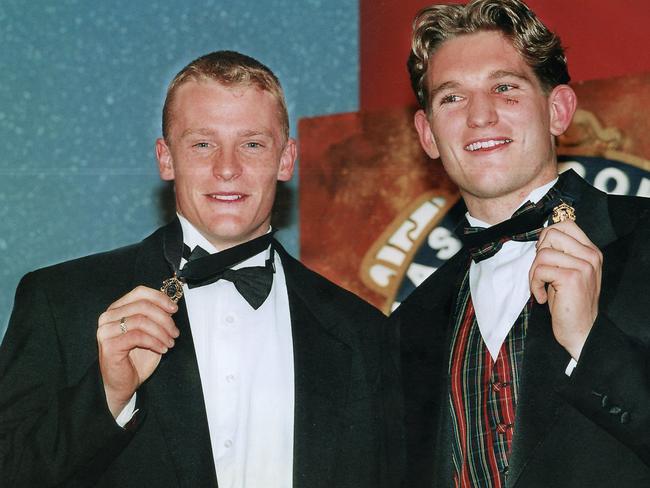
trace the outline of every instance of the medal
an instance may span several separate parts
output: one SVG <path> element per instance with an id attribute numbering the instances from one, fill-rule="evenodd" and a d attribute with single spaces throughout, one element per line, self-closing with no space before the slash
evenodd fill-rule
<path id="1" fill-rule="evenodd" d="M 183 284 L 177 277 L 175 273 L 174 276 L 170 278 L 163 281 L 160 291 L 170 298 L 174 303 L 177 303 L 183 295 L 183 289 L 182 291 Z"/>
<path id="2" fill-rule="evenodd" d="M 571 206 L 563 202 L 559 205 L 553 208 L 552 217 L 553 223 L 557 223 L 562 222 L 567 220 L 576 221 L 575 209 Z"/>

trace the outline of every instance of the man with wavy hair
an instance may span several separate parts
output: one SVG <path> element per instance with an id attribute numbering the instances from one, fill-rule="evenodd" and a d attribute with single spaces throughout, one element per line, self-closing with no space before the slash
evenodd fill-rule
<path id="1" fill-rule="evenodd" d="M 648 199 L 608 196 L 587 184 L 571 171 L 558 176 L 555 139 L 568 128 L 576 107 L 576 95 L 570 87 L 565 55 L 559 38 L 547 29 L 526 5 L 517 0 L 477 0 L 464 5 L 436 5 L 423 9 L 415 19 L 408 68 L 421 109 L 415 115 L 415 124 L 422 147 L 433 160 L 439 158 L 450 178 L 457 184 L 467 207 L 465 228 L 458 230 L 464 245 L 462 250 L 415 290 L 393 315 L 401 336 L 401 363 L 405 405 L 407 462 L 405 486 L 637 487 L 650 484 L 650 328 L 647 317 L 650 227 L 650 207 Z"/>

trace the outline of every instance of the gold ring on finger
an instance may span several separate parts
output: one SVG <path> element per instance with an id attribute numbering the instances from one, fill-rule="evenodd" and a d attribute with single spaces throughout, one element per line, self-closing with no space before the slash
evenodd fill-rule
<path id="1" fill-rule="evenodd" d="M 127 332 L 126 321 L 127 320 L 125 316 L 120 319 L 119 326 L 122 334 L 124 334 Z"/>

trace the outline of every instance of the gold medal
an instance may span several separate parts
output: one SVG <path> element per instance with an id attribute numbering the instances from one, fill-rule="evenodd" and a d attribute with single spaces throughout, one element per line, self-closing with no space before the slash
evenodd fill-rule
<path id="1" fill-rule="evenodd" d="M 576 221 L 575 209 L 571 206 L 563 202 L 563 203 L 553 208 L 552 219 L 553 223 L 557 223 L 562 222 L 567 220 Z"/>
<path id="2" fill-rule="evenodd" d="M 167 295 L 174 303 L 177 303 L 183 295 L 183 290 L 182 288 L 183 284 L 177 277 L 175 273 L 174 276 L 170 278 L 163 281 L 160 291 Z"/>

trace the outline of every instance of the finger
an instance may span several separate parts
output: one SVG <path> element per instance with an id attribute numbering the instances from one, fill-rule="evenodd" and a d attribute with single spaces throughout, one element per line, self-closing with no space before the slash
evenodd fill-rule
<path id="1" fill-rule="evenodd" d="M 573 221 L 569 220 L 550 225 L 542 230 L 539 240 L 541 241 L 549 231 L 553 230 L 558 231 L 570 236 L 582 244 L 588 246 L 593 246 L 593 244 L 581 228 Z"/>
<path id="2" fill-rule="evenodd" d="M 146 300 L 158 305 L 161 308 L 165 310 L 169 313 L 174 313 L 178 308 L 177 304 L 172 301 L 167 295 L 160 291 L 140 285 L 113 303 L 108 308 L 108 310 L 118 308 L 135 301 Z"/>
<path id="3" fill-rule="evenodd" d="M 547 285 L 549 285 L 557 291 L 558 284 L 564 273 L 564 269 L 555 266 L 541 265 L 537 265 L 531 268 L 530 277 L 530 286 L 531 292 L 539 304 L 542 304 L 547 302 L 549 298 L 549 293 L 547 290 Z"/>
<path id="4" fill-rule="evenodd" d="M 535 299 L 539 304 L 544 304 L 548 300 L 548 296 L 546 288 L 546 283 L 537 276 L 531 273 L 529 277 L 529 285 L 531 292 Z"/>
<path id="5" fill-rule="evenodd" d="M 138 348 L 150 350 L 158 354 L 164 354 L 168 352 L 169 348 L 166 344 L 153 335 L 147 333 L 142 330 L 131 330 L 124 334 L 119 333 L 100 342 L 100 348 L 101 354 L 104 358 L 114 358 L 114 362 L 122 360 L 134 349 Z"/>
<path id="6" fill-rule="evenodd" d="M 590 265 L 586 263 L 576 260 L 577 268 L 569 267 L 561 267 L 552 265 L 536 263 L 531 267 L 530 276 L 530 283 L 531 291 L 540 289 L 548 284 L 554 288 L 556 292 L 560 292 L 564 288 L 576 290 L 583 295 L 594 275 L 589 275 Z"/>
<path id="7" fill-rule="evenodd" d="M 549 299 L 549 292 L 546 286 L 554 280 L 558 278 L 558 274 L 549 275 L 548 272 L 541 273 L 537 270 L 541 267 L 558 269 L 563 268 L 573 269 L 582 265 L 579 259 L 563 252 L 549 247 L 543 249 L 539 249 L 529 271 L 529 285 L 531 292 L 539 304 L 546 303 Z M 547 280 L 544 278 L 553 278 Z"/>
<path id="8" fill-rule="evenodd" d="M 145 299 L 128 303 L 120 307 L 109 309 L 100 315 L 98 322 L 99 327 L 120 320 L 124 317 L 130 317 L 140 315 L 144 316 L 153 322 L 160 324 L 167 332 L 171 337 L 178 337 L 179 333 L 171 316 L 166 310 L 160 308 L 158 304 Z"/>
<path id="9" fill-rule="evenodd" d="M 551 248 L 576 257 L 590 263 L 595 267 L 599 267 L 602 262 L 602 254 L 598 248 L 589 241 L 589 244 L 584 244 L 570 235 L 556 228 L 548 228 L 544 234 L 540 236 L 537 246 L 538 253 L 541 249 Z"/>
<path id="10" fill-rule="evenodd" d="M 595 274 L 595 269 L 592 263 L 579 257 L 551 247 L 548 247 L 538 250 L 530 269 L 540 265 L 555 266 L 555 267 L 575 269 L 580 271 L 587 275 Z"/>
<path id="11" fill-rule="evenodd" d="M 125 317 L 119 321 L 110 322 L 98 329 L 97 336 L 99 342 L 101 343 L 121 336 L 145 334 L 155 338 L 158 341 L 168 347 L 173 347 L 175 343 L 174 337 L 169 334 L 167 330 L 158 323 L 153 321 L 147 317 L 142 315 L 132 315 L 134 316 Z"/>

